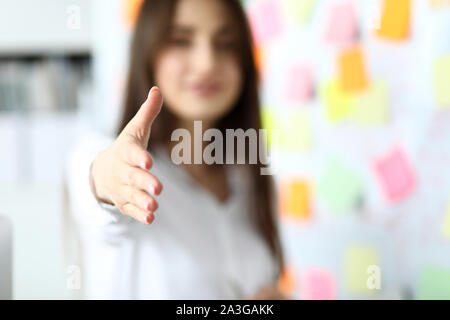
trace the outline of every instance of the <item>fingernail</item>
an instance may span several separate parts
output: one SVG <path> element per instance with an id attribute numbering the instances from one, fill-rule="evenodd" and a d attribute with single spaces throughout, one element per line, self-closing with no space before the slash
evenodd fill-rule
<path id="1" fill-rule="evenodd" d="M 147 211 L 152 212 L 156 211 L 158 208 L 157 204 L 153 205 L 152 205 L 151 201 L 150 203 L 148 203 L 146 207 Z"/>
<path id="2" fill-rule="evenodd" d="M 158 87 L 154 86 L 150 89 L 148 96 L 148 99 L 150 97 L 152 93 L 152 92 Z"/>
<path id="3" fill-rule="evenodd" d="M 151 224 L 153 220 L 153 218 L 154 218 L 152 214 L 148 215 L 147 215 L 146 219 L 146 223 L 149 224 Z"/>

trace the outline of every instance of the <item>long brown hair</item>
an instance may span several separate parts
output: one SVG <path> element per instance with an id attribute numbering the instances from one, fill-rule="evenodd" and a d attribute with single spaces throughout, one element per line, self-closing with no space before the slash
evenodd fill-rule
<path id="1" fill-rule="evenodd" d="M 154 62 L 165 41 L 170 28 L 177 0 L 145 0 L 141 7 L 132 41 L 130 66 L 125 97 L 125 107 L 118 132 L 118 135 L 133 117 L 146 97 L 150 88 L 155 85 L 154 72 Z M 217 127 L 225 135 L 225 129 L 261 129 L 261 121 L 259 111 L 258 76 L 252 51 L 253 45 L 250 29 L 243 8 L 238 0 L 221 0 L 228 7 L 240 36 L 237 52 L 244 77 L 242 92 L 233 109 L 222 119 L 218 122 Z M 273 182 L 271 178 L 260 174 L 262 164 L 249 165 L 255 193 L 253 198 L 254 204 L 253 217 L 260 232 L 279 264 L 279 273 L 283 270 L 284 264 L 281 244 L 276 220 Z M 176 117 L 164 106 L 152 126 L 151 139 L 151 146 L 161 145 L 165 146 L 169 145 L 171 133 L 174 129 Z"/>

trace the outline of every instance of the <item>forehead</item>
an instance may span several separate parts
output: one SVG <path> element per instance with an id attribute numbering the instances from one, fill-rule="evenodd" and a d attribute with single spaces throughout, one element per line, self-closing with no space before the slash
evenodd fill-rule
<path id="1" fill-rule="evenodd" d="M 179 0 L 175 12 L 173 20 L 173 25 L 188 28 L 194 31 L 203 31 L 212 33 L 216 32 L 225 27 L 232 26 L 232 21 L 230 13 L 223 0 Z"/>

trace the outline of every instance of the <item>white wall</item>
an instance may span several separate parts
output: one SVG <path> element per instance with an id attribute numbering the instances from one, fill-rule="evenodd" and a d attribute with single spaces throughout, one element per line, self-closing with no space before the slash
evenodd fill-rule
<path id="1" fill-rule="evenodd" d="M 0 0 L 0 49 L 2 53 L 7 52 L 23 52 L 46 51 L 50 50 L 55 51 L 84 51 L 89 50 L 91 31 L 90 0 L 16 0 L 12 1 L 8 0 Z M 72 5 L 79 6 L 81 20 L 80 29 L 74 30 L 67 28 L 67 22 L 69 17 L 68 8 Z"/>

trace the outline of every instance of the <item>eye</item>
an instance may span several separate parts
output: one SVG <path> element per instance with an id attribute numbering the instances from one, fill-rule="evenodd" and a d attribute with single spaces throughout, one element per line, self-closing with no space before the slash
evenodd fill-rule
<path id="1" fill-rule="evenodd" d="M 172 37 L 170 40 L 170 44 L 173 46 L 182 48 L 190 46 L 190 41 L 188 38 L 180 37 Z"/>
<path id="2" fill-rule="evenodd" d="M 221 50 L 233 50 L 235 47 L 235 41 L 231 39 L 221 39 L 216 42 L 216 47 Z"/>

